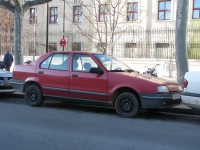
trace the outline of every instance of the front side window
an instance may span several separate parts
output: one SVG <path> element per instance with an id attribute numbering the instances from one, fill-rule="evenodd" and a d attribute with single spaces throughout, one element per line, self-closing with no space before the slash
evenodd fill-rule
<path id="1" fill-rule="evenodd" d="M 137 21 L 138 19 L 138 3 L 137 2 L 135 3 L 128 3 L 127 6 L 127 21 Z"/>
<path id="2" fill-rule="evenodd" d="M 159 1 L 158 4 L 158 20 L 170 20 L 171 12 L 171 0 L 161 0 L 163 1 Z"/>
<path id="3" fill-rule="evenodd" d="M 99 22 L 104 22 L 108 20 L 108 10 L 109 12 L 108 5 L 106 4 L 102 4 L 100 5 L 99 6 Z"/>
<path id="4" fill-rule="evenodd" d="M 50 19 L 49 23 L 52 24 L 57 24 L 58 22 L 58 7 L 51 7 L 50 10 L 50 17 L 49 15 Z"/>
<path id="5" fill-rule="evenodd" d="M 52 55 L 46 59 L 41 63 L 40 68 L 44 69 L 48 69 L 61 70 L 68 70 L 69 54 L 56 54 Z"/>
<path id="6" fill-rule="evenodd" d="M 82 21 L 82 7 L 80 6 L 73 6 L 73 23 L 81 23 Z"/>
<path id="7" fill-rule="evenodd" d="M 98 66 L 89 55 L 85 54 L 74 54 L 73 57 L 72 69 L 73 71 L 86 72 L 90 72 L 90 69 L 93 67 L 97 68 Z"/>
<path id="8" fill-rule="evenodd" d="M 195 19 L 199 19 L 200 17 L 200 0 L 194 0 L 193 5 L 193 17 L 191 18 Z"/>
<path id="9" fill-rule="evenodd" d="M 37 15 L 36 17 L 37 13 L 36 15 L 37 11 L 36 13 L 36 8 L 30 8 L 30 15 L 29 20 L 29 24 L 37 24 Z"/>

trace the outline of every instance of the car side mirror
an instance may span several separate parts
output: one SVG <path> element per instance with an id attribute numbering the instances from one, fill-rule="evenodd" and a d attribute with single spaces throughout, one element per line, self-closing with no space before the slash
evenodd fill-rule
<path id="1" fill-rule="evenodd" d="M 90 73 L 92 73 L 103 74 L 104 73 L 102 69 L 98 67 L 99 68 L 93 67 L 90 69 Z"/>

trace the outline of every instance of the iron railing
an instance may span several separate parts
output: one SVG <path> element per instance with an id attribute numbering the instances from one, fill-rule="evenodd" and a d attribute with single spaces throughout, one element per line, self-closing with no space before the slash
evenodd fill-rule
<path id="1" fill-rule="evenodd" d="M 64 48 L 65 51 L 75 50 L 88 51 L 99 52 L 107 47 L 107 53 L 119 58 L 145 58 L 162 59 L 166 59 L 175 58 L 175 28 L 163 28 L 143 29 L 128 29 L 121 31 L 116 31 L 113 42 L 105 41 L 105 33 L 102 31 L 101 35 L 103 35 L 101 44 L 97 37 L 97 33 L 90 31 L 78 31 L 69 30 L 65 32 L 65 37 L 67 41 L 67 44 Z M 23 52 L 24 56 L 30 56 L 34 55 L 38 56 L 46 53 L 46 32 L 35 33 L 30 31 L 24 33 Z M 188 29 L 187 33 L 187 37 L 188 59 L 200 59 L 200 29 Z M 13 53 L 14 43 L 14 35 L 6 33 L 0 33 L 0 55 L 4 55 L 7 48 Z M 62 31 L 58 30 L 56 31 L 50 31 L 48 35 L 49 37 L 49 51 L 59 50 L 63 50 L 59 43 L 59 42 L 63 35 Z M 34 46 L 35 48 L 35 55 L 34 52 Z M 108 40 L 109 38 L 109 32 L 108 34 Z M 34 40 L 34 34 L 36 35 Z"/>

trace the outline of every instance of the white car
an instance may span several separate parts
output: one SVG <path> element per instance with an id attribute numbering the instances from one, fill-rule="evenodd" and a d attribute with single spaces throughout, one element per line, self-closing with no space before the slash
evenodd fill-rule
<path id="1" fill-rule="evenodd" d="M 12 78 L 12 72 L 11 72 L 4 70 L 0 69 L 0 94 L 11 93 L 15 92 L 13 91 L 15 90 L 11 87 L 10 83 L 10 79 Z"/>
<path id="2" fill-rule="evenodd" d="M 181 99 L 183 103 L 191 108 L 196 109 L 200 109 L 200 72 L 187 72 L 184 77 L 184 90 L 181 94 Z"/>

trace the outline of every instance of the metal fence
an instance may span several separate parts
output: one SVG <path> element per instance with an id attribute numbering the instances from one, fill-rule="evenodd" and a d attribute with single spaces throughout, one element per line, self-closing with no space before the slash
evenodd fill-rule
<path id="1" fill-rule="evenodd" d="M 65 32 L 65 37 L 67 41 L 67 44 L 64 48 L 65 51 L 76 50 L 98 52 L 104 47 L 107 46 L 107 53 L 119 58 L 145 58 L 162 59 L 166 59 L 175 58 L 175 28 L 162 28 L 144 29 L 138 28 L 140 29 L 128 29 L 121 31 L 117 31 L 114 38 L 114 42 L 109 41 L 105 42 L 106 37 L 104 32 L 102 31 L 101 35 L 104 35 L 100 44 L 97 37 L 97 33 L 92 31 L 87 31 L 69 30 Z M 30 56 L 34 55 L 34 49 L 35 51 L 35 55 L 38 56 L 46 53 L 46 32 L 35 33 L 30 31 L 24 33 L 23 52 L 25 56 Z M 200 59 L 200 29 L 188 29 L 187 35 L 188 59 Z M 14 42 L 14 35 L 6 33 L 0 33 L 0 55 L 4 55 L 6 49 L 10 49 L 13 54 Z M 59 42 L 63 35 L 62 31 L 59 30 L 55 31 L 50 31 L 48 35 L 49 43 L 49 47 L 48 51 L 63 50 L 63 47 L 60 46 Z M 109 40 L 109 32 L 107 37 Z M 113 51 L 111 50 L 113 46 Z M 90 38 L 93 37 L 93 39 Z"/>

